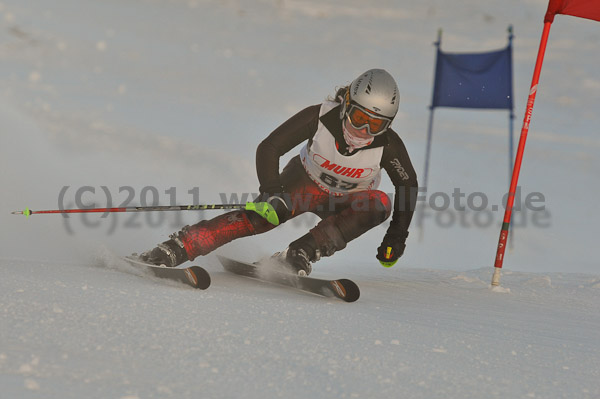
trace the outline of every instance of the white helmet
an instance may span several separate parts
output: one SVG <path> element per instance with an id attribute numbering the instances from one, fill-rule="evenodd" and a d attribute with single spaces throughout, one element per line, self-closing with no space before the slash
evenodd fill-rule
<path id="1" fill-rule="evenodd" d="M 351 118 L 351 123 L 357 128 L 367 126 L 370 134 L 375 135 L 382 134 L 389 127 L 399 108 L 399 97 L 397 84 L 392 76 L 386 71 L 382 69 L 371 69 L 362 74 L 352 82 L 345 94 L 341 109 L 340 116 L 342 120 L 346 117 L 351 117 L 351 112 L 357 109 L 367 111 L 368 118 L 382 121 L 382 123 L 368 123 L 364 121 L 364 115 L 360 115 L 355 118 Z M 360 124 L 363 126 L 356 126 Z"/>

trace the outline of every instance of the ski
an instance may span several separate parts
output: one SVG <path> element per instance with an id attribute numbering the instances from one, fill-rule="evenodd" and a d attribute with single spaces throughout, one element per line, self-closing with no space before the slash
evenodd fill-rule
<path id="1" fill-rule="evenodd" d="M 172 268 L 150 264 L 145 262 L 134 256 L 127 256 L 122 258 L 123 260 L 136 267 L 143 268 L 152 272 L 155 276 L 184 283 L 198 289 L 207 289 L 211 283 L 211 278 L 207 271 L 201 267 L 197 266 L 191 266 L 183 268 Z"/>
<path id="2" fill-rule="evenodd" d="M 234 260 L 229 258 L 217 255 L 218 259 L 226 270 L 235 274 L 249 277 L 263 281 L 290 287 L 303 291 L 308 292 L 327 297 L 336 297 L 347 302 L 353 302 L 359 299 L 360 293 L 359 287 L 352 281 L 347 279 L 326 280 L 309 277 L 302 277 L 290 273 L 274 270 L 266 269 L 261 269 L 260 265 L 251 264 Z"/>

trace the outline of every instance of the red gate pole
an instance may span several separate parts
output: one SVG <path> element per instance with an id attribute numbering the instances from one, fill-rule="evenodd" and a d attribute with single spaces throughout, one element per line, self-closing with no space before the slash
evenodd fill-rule
<path id="1" fill-rule="evenodd" d="M 494 266 L 495 267 L 491 285 L 496 286 L 500 286 L 500 271 L 503 264 L 511 218 L 521 165 L 532 114 L 545 52 L 551 26 L 551 22 L 545 22 L 531 85 L 525 114 L 513 170 L 511 182 L 503 221 L 500 234 Z"/>

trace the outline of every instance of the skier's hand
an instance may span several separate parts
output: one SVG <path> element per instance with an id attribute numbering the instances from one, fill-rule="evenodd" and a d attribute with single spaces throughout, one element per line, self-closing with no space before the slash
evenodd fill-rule
<path id="1" fill-rule="evenodd" d="M 254 211 L 264 218 L 270 223 L 276 226 L 286 221 L 289 217 L 291 213 L 282 195 L 280 194 L 271 195 L 263 193 L 261 202 L 249 203 L 246 204 L 246 209 Z"/>
<path id="2" fill-rule="evenodd" d="M 403 254 L 406 246 L 405 243 L 406 236 L 400 236 L 392 234 L 386 234 L 383 239 L 381 244 L 378 248 L 376 257 L 379 261 L 384 267 L 392 267 Z"/>
<path id="3" fill-rule="evenodd" d="M 273 208 L 277 215 L 280 224 L 288 220 L 291 214 L 291 213 L 285 200 L 281 194 L 276 194 L 267 198 L 266 202 L 270 204 Z"/>

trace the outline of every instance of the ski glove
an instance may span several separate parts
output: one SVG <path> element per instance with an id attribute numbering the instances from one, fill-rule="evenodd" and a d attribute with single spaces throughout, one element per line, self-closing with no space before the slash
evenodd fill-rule
<path id="1" fill-rule="evenodd" d="M 405 235 L 399 235 L 387 233 L 384 237 L 381 244 L 378 248 L 376 257 L 379 261 L 384 267 L 392 267 L 403 254 L 406 246 L 405 241 L 408 234 L 407 232 Z"/>
<path id="2" fill-rule="evenodd" d="M 266 201 L 268 203 L 272 206 L 278 217 L 279 223 L 282 223 L 288 220 L 291 214 L 287 203 L 284 198 L 282 194 L 276 194 L 269 197 Z"/>
<path id="3" fill-rule="evenodd" d="M 270 223 L 276 226 L 286 221 L 289 217 L 291 213 L 284 198 L 281 194 L 277 194 L 269 196 L 268 194 L 263 194 L 263 202 L 248 203 L 245 209 L 254 211 L 264 218 Z"/>

